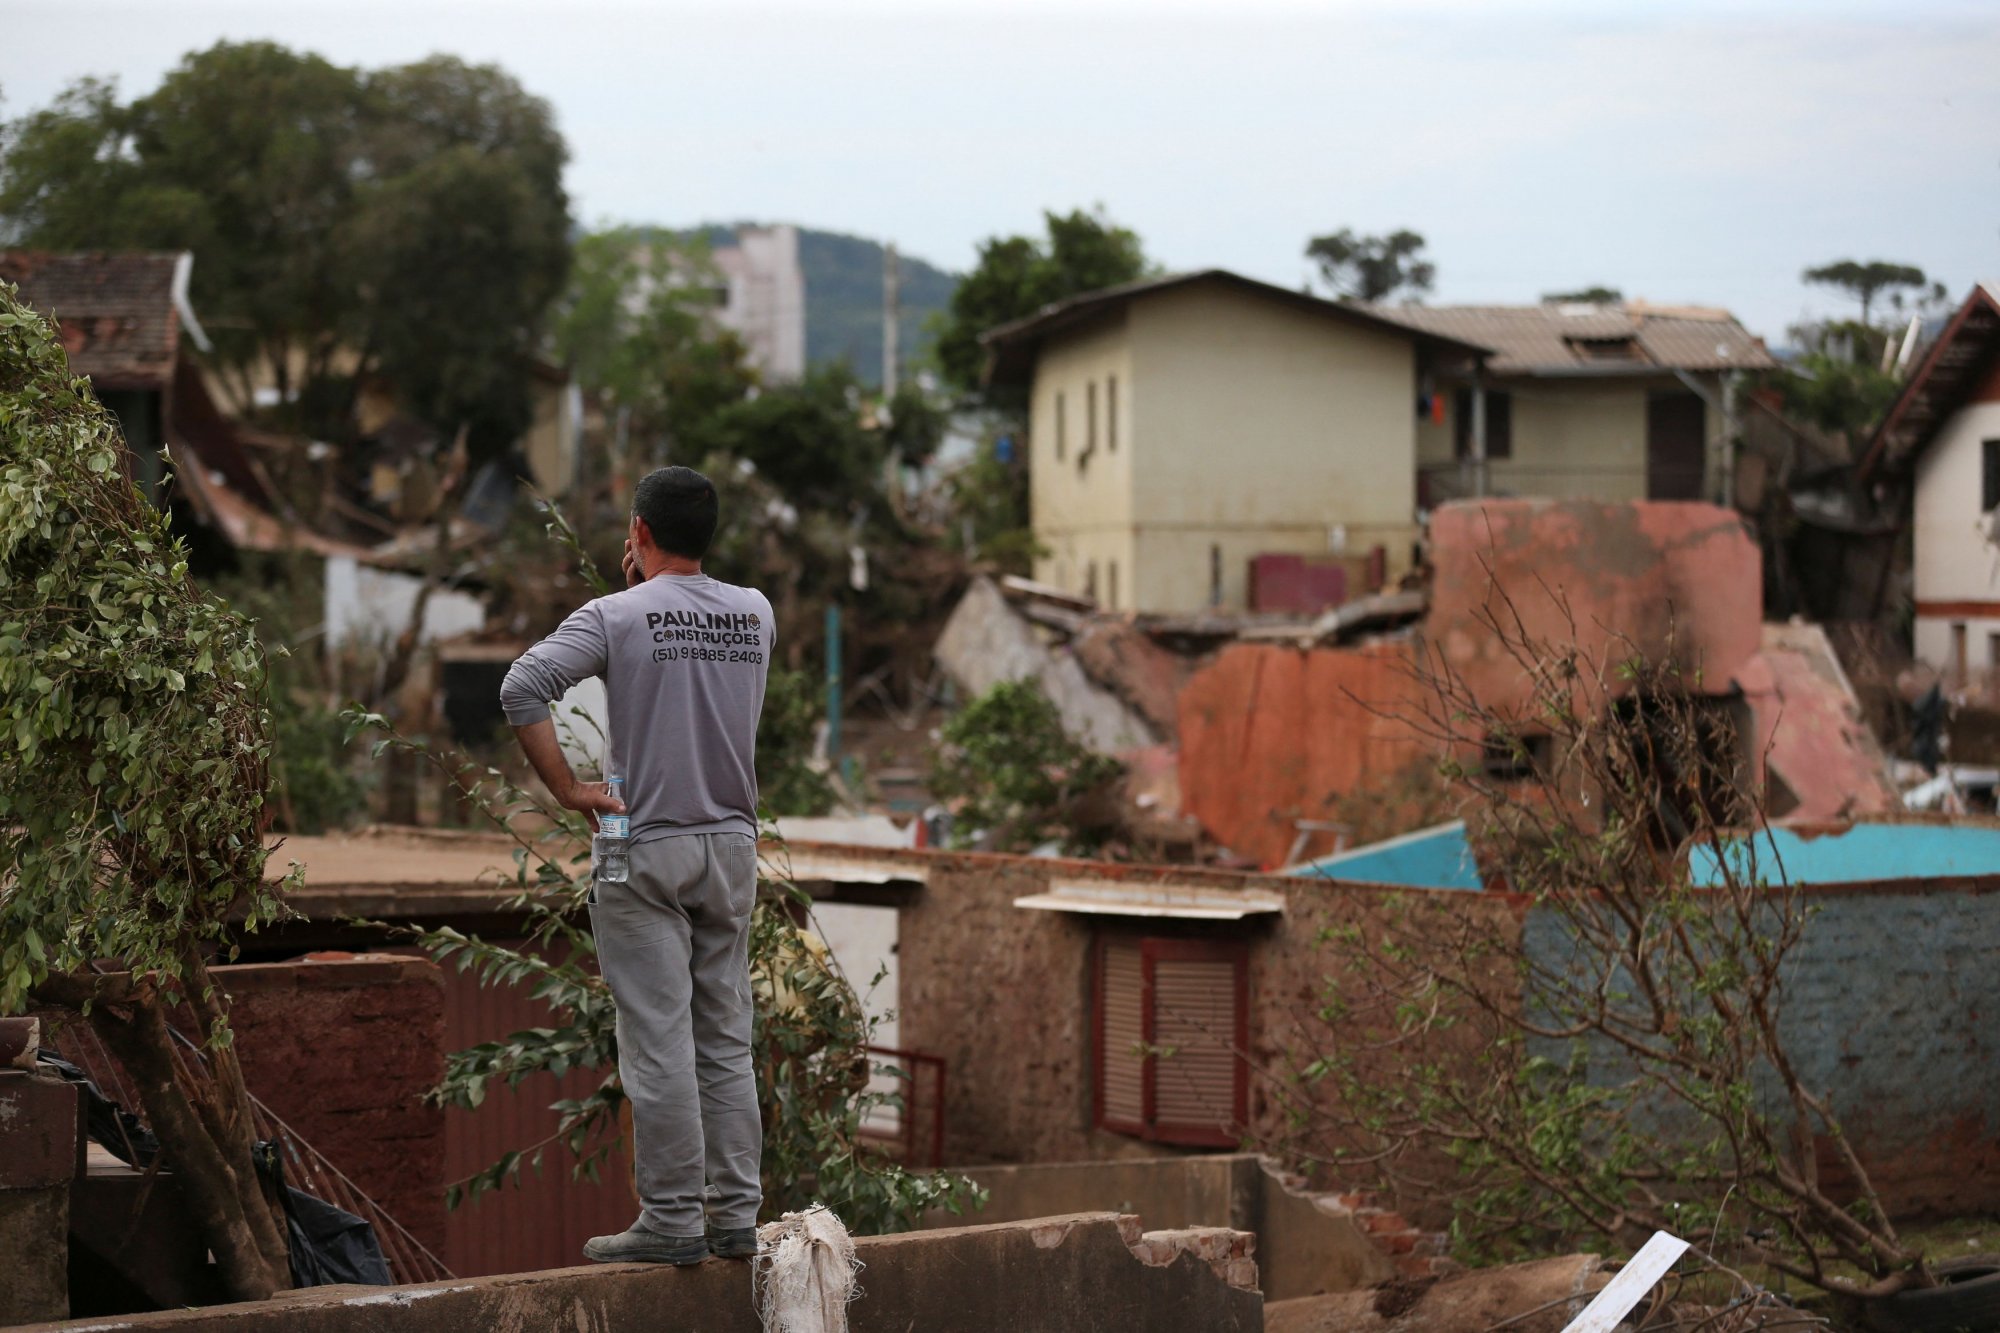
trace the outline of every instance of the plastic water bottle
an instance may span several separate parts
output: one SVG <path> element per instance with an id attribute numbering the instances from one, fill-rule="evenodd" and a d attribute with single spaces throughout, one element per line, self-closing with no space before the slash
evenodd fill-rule
<path id="1" fill-rule="evenodd" d="M 598 817 L 598 831 L 593 840 L 594 878 L 601 883 L 623 883 L 629 879 L 629 815 L 604 813 Z M 610 795 L 622 800 L 622 778 L 611 777 L 607 783 Z"/>

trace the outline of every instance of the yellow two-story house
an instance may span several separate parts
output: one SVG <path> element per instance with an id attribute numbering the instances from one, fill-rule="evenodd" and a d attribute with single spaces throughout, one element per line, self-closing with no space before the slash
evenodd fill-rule
<path id="1" fill-rule="evenodd" d="M 1413 328 L 1361 307 L 1321 299 L 1218 269 L 1143 281 L 1072 298 L 986 334 L 989 383 L 1027 385 L 1032 524 L 1039 544 L 1036 578 L 1114 609 L 1178 614 L 1247 605 L 1251 562 L 1259 556 L 1362 557 L 1378 548 L 1389 580 L 1411 567 L 1416 539 L 1419 384 L 1447 373 L 1466 373 L 1486 355 L 1478 344 Z"/>

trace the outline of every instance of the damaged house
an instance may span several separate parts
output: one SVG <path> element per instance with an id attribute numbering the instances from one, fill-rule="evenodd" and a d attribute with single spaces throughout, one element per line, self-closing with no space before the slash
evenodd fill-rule
<path id="1" fill-rule="evenodd" d="M 1604 500 L 1713 500 L 1729 506 L 1737 489 L 1738 394 L 1744 375 L 1776 367 L 1764 345 L 1723 309 L 1624 304 L 1438 308 L 1333 302 L 1211 268 L 1076 296 L 984 334 L 990 382 L 1028 388 L 1032 524 L 1040 546 L 1036 580 L 1115 610 L 1181 614 L 1210 609 L 1312 613 L 1393 584 L 1421 563 L 1419 513 L 1453 499 L 1505 494 Z"/>
<path id="2" fill-rule="evenodd" d="M 1151 820 L 1177 813 L 1240 863 L 1276 868 L 1351 847 L 1342 812 L 1350 798 L 1386 791 L 1431 766 L 1434 754 L 1409 725 L 1424 704 L 1412 668 L 1416 652 L 1430 650 L 1486 704 L 1502 711 L 1525 701 L 1526 684 L 1480 618 L 1502 588 L 1514 596 L 1535 637 L 1561 639 L 1573 632 L 1601 652 L 1617 646 L 1679 664 L 1728 721 L 1773 819 L 1820 821 L 1878 814 L 1901 806 L 1885 756 L 1863 717 L 1854 689 L 1825 634 L 1813 625 L 1763 623 L 1759 551 L 1739 517 L 1717 506 L 1689 503 L 1492 500 L 1448 504 L 1431 516 L 1429 590 L 1361 599 L 1316 618 L 1113 616 L 1053 590 L 1025 584 L 975 585 L 938 640 L 938 660 L 962 690 L 975 694 L 1001 679 L 1034 678 L 1055 703 L 1071 736 L 1090 747 L 1126 758 L 1134 773 L 1131 791 Z"/>
<path id="3" fill-rule="evenodd" d="M 357 553 L 359 546 L 325 537 L 289 514 L 270 470 L 274 457 L 302 443 L 244 427 L 220 410 L 198 363 L 183 353 L 183 338 L 201 352 L 210 345 L 187 296 L 194 257 L 190 252 L 57 252 L 0 251 L 0 280 L 16 285 L 22 302 L 56 322 L 72 372 L 88 378 L 100 402 L 117 417 L 128 445 L 127 463 L 134 481 L 155 503 L 173 507 L 189 520 L 183 525 L 197 548 L 269 551 L 296 548 L 322 555 Z M 169 487 L 160 453 L 162 448 L 181 463 Z"/>

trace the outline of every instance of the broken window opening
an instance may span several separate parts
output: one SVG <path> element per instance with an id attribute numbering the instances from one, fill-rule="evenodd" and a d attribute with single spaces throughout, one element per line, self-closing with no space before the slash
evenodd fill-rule
<path id="1" fill-rule="evenodd" d="M 1483 743 L 1482 766 L 1486 777 L 1499 781 L 1524 781 L 1549 772 L 1553 739 L 1547 734 L 1521 734 L 1497 731 L 1488 735 Z"/>
<path id="2" fill-rule="evenodd" d="M 1672 852 L 1698 831 L 1745 828 L 1756 815 L 1749 796 L 1742 738 L 1751 724 L 1749 710 L 1741 700 L 1633 694 L 1617 701 L 1611 708 L 1613 758 L 1650 812 L 1640 829 L 1653 847 Z"/>

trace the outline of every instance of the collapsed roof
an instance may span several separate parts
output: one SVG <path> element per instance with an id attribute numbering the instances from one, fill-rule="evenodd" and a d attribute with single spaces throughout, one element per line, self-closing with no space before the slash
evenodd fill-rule
<path id="1" fill-rule="evenodd" d="M 185 324 L 199 344 L 206 341 L 187 306 L 186 289 L 193 256 L 188 252 L 70 252 L 0 251 L 0 280 L 15 284 L 23 303 L 56 321 L 73 373 L 88 376 L 99 390 L 166 390 L 173 380 L 181 330 Z"/>

